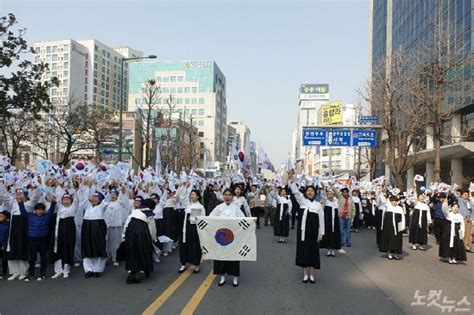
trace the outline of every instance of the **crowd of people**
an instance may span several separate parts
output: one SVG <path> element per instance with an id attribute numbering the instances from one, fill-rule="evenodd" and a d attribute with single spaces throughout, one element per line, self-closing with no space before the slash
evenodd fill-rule
<path id="1" fill-rule="evenodd" d="M 433 233 L 439 248 L 439 257 L 452 265 L 466 260 L 466 251 L 471 251 L 472 242 L 471 229 L 474 212 L 473 191 L 458 189 L 455 185 L 435 184 L 431 190 L 415 185 L 404 192 L 387 186 L 379 179 L 367 185 L 356 181 L 340 181 L 335 177 L 304 178 L 291 171 L 271 180 L 253 178 L 235 174 L 207 180 L 192 172 L 169 173 L 162 177 L 149 168 L 133 176 L 125 164 L 95 166 L 82 162 L 74 162 L 67 170 L 48 163 L 38 164 L 35 170 L 16 171 L 6 163 L 0 166 L 0 252 L 2 263 L 1 279 L 31 281 L 46 280 L 48 263 L 53 265 L 52 278 L 68 278 L 72 267 L 82 265 L 85 278 L 97 278 L 103 275 L 107 263 L 117 268 L 124 261 L 127 285 L 138 283 L 152 274 L 155 264 L 178 248 L 181 265 L 177 269 L 180 274 L 192 265 L 194 273 L 199 273 L 202 255 L 199 237 L 196 226 L 200 217 L 209 216 L 232 217 L 254 217 L 257 227 L 271 225 L 279 243 L 285 243 L 291 229 L 296 229 L 296 265 L 302 268 L 304 283 L 316 283 L 315 270 L 321 268 L 320 248 L 326 249 L 326 257 L 336 257 L 336 253 L 345 253 L 344 247 L 352 247 L 351 233 L 358 233 L 360 229 L 376 230 L 375 239 L 380 252 L 384 252 L 389 260 L 400 260 L 403 253 L 403 235 L 408 233 L 412 250 L 428 250 L 428 233 Z M 214 261 L 214 273 L 219 276 L 217 285 L 222 286 L 226 283 L 226 275 L 233 275 L 232 286 L 239 286 L 240 266 L 239 261 Z"/>

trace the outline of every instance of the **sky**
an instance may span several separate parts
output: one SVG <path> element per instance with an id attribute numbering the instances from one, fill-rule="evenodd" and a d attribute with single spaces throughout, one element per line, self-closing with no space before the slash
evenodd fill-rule
<path id="1" fill-rule="evenodd" d="M 261 144 L 276 167 L 286 161 L 291 150 L 291 130 L 297 126 L 298 96 L 299 86 L 304 83 L 329 83 L 331 100 L 343 100 L 345 104 L 358 102 L 357 89 L 363 89 L 368 75 L 368 0 L 212 0 L 201 1 L 183 0 L 101 0 L 35 0 L 0 0 L 0 12 L 2 16 L 11 13 L 15 14 L 21 27 L 27 28 L 26 38 L 30 44 L 45 40 L 74 39 L 78 40 L 94 38 L 110 46 L 127 45 L 148 54 L 156 54 L 160 60 L 215 60 L 225 75 L 227 84 L 228 121 L 239 120 L 247 124 L 251 132 L 251 139 Z"/>

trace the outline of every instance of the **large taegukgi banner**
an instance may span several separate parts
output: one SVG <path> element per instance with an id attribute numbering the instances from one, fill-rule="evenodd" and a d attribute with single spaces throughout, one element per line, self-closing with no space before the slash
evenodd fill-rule
<path id="1" fill-rule="evenodd" d="M 256 261 L 257 255 L 257 250 L 255 228 L 255 223 L 253 218 L 247 218 L 243 217 L 239 218 L 209 217 L 198 217 L 197 227 L 202 251 L 202 259 L 207 260 L 236 261 Z"/>

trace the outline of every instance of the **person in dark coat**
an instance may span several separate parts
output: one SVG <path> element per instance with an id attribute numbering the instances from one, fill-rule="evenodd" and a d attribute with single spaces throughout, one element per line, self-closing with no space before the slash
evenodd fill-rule
<path id="1" fill-rule="evenodd" d="M 305 195 L 298 190 L 296 183 L 291 184 L 291 190 L 300 206 L 298 212 L 297 235 L 296 265 L 303 268 L 303 283 L 310 282 L 315 285 L 314 269 L 320 269 L 319 242 L 325 234 L 324 216 L 324 212 L 320 203 L 316 201 L 317 187 L 310 185 L 305 188 Z"/>
<path id="2" fill-rule="evenodd" d="M 156 237 L 156 226 L 154 233 L 150 229 L 149 222 L 154 221 L 152 212 L 156 204 L 152 199 L 147 199 L 142 202 L 142 208 L 134 209 L 127 219 L 124 228 L 123 236 L 125 247 L 125 267 L 128 272 L 128 276 L 126 280 L 126 284 L 136 284 L 142 282 L 136 276 L 138 272 L 143 271 L 147 279 L 153 271 L 153 241 Z"/>
<path id="3" fill-rule="evenodd" d="M 288 198 L 286 189 L 283 187 L 278 187 L 278 194 L 274 192 L 272 193 L 272 197 L 277 201 L 277 205 L 273 220 L 274 224 L 274 236 L 280 237 L 278 243 L 285 243 L 285 237 L 289 237 L 290 215 L 292 208 L 292 204 L 290 199 Z"/>
<path id="4" fill-rule="evenodd" d="M 443 209 L 447 222 L 443 227 L 443 230 L 440 238 L 439 251 L 439 258 L 448 259 L 448 264 L 456 264 L 460 261 L 466 261 L 467 259 L 463 241 L 465 230 L 465 225 L 463 216 L 459 212 L 459 206 L 456 202 L 452 203 L 450 207 L 447 206 L 447 202 L 444 202 Z"/>
<path id="5" fill-rule="evenodd" d="M 324 203 L 325 234 L 322 238 L 320 245 L 321 248 L 326 248 L 327 252 L 326 257 L 335 257 L 335 250 L 341 250 L 341 241 L 340 222 L 338 212 L 338 200 L 334 197 L 334 193 L 331 189 L 326 192 L 326 199 Z"/>
<path id="6" fill-rule="evenodd" d="M 202 252 L 196 224 L 197 222 L 197 217 L 205 216 L 205 208 L 199 203 L 200 192 L 197 190 L 193 190 L 190 195 L 190 202 L 185 210 L 185 215 L 183 227 L 183 234 L 180 239 L 179 248 L 181 266 L 178 272 L 181 273 L 186 270 L 186 264 L 189 263 L 195 266 L 194 273 L 198 273 L 200 271 L 200 267 Z"/>
<path id="7" fill-rule="evenodd" d="M 402 253 L 403 239 L 403 232 L 405 229 L 405 218 L 403 209 L 398 204 L 398 197 L 393 195 L 389 197 L 390 204 L 389 202 L 386 209 L 383 214 L 381 229 L 381 234 L 379 248 L 379 252 L 388 252 L 387 258 L 390 260 L 394 259 L 399 260 Z"/>
<path id="8" fill-rule="evenodd" d="M 0 279 L 5 279 L 8 275 L 8 262 L 6 253 L 5 249 L 9 231 L 10 221 L 10 213 L 7 211 L 4 211 L 0 212 L 0 257 L 2 269 L 2 271 L 0 275 Z"/>

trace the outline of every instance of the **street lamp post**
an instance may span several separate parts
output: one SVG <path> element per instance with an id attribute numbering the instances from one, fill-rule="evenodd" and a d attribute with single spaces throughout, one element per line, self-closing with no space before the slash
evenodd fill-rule
<path id="1" fill-rule="evenodd" d="M 123 139 L 123 117 L 122 119 L 123 111 L 123 105 L 124 83 L 124 65 L 126 61 L 135 60 L 151 59 L 155 59 L 158 57 L 155 55 L 148 55 L 150 56 L 140 57 L 126 58 L 122 58 L 121 63 L 121 83 L 120 104 L 119 125 L 119 155 L 118 159 L 121 163 L 122 159 Z"/>

